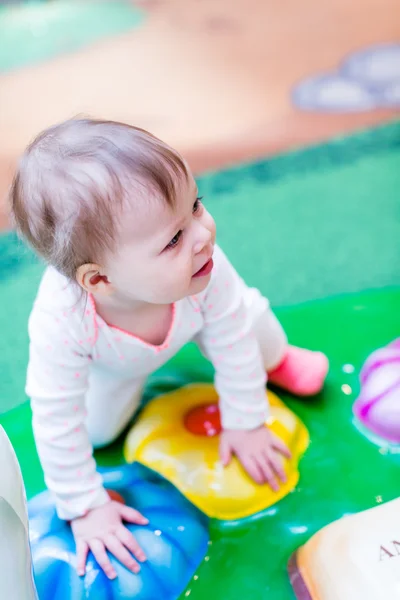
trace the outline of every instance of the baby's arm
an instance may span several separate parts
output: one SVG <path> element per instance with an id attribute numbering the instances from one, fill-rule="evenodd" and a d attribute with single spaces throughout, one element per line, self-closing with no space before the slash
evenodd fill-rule
<path id="1" fill-rule="evenodd" d="M 102 484 L 102 478 L 96 471 L 96 465 L 92 455 L 92 448 L 85 425 L 85 396 L 88 385 L 90 354 L 90 344 L 79 327 L 79 321 L 66 315 L 51 312 L 44 307 L 36 306 L 33 311 L 29 323 L 30 345 L 30 355 L 27 382 L 27 392 L 31 399 L 33 415 L 33 427 L 37 448 L 45 476 L 46 485 L 54 495 L 58 514 L 62 519 L 69 520 L 84 515 L 88 511 L 109 501 L 109 497 Z"/>
<path id="2" fill-rule="evenodd" d="M 96 465 L 92 455 L 92 448 L 85 425 L 85 396 L 88 386 L 90 354 L 94 339 L 87 318 L 84 325 L 83 319 L 65 311 L 60 314 L 36 305 L 32 313 L 29 326 L 30 338 L 30 357 L 28 371 L 27 391 L 32 400 L 34 434 L 47 486 L 54 495 L 58 514 L 62 519 L 70 520 L 77 547 L 77 570 L 80 575 L 84 574 L 87 554 L 90 549 L 109 578 L 116 578 L 116 573 L 106 552 L 106 548 L 119 559 L 121 563 L 134 572 L 138 572 L 140 568 L 132 554 L 141 562 L 145 559 L 145 555 L 129 530 L 124 526 L 123 521 L 145 525 L 148 521 L 134 509 L 111 500 L 102 483 L 102 478 L 96 471 Z"/>
<path id="3" fill-rule="evenodd" d="M 215 369 L 215 384 L 219 395 L 221 416 L 224 431 L 221 440 L 221 458 L 226 465 L 229 461 L 231 454 L 235 453 L 245 468 L 255 481 L 261 483 L 268 481 L 272 487 L 276 488 L 275 476 L 282 480 L 285 478 L 280 455 L 289 456 L 289 451 L 280 440 L 273 435 L 265 425 L 269 412 L 265 391 L 266 373 L 258 343 L 253 330 L 253 323 L 243 298 L 243 284 L 235 270 L 220 249 L 216 247 L 215 256 L 215 269 L 210 283 L 205 292 L 198 296 L 205 321 L 205 325 L 199 336 L 199 342 L 214 365 Z"/>

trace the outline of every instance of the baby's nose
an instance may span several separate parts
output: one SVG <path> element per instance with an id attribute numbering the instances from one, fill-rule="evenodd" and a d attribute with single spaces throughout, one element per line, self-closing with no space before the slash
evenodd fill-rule
<path id="1" fill-rule="evenodd" d="M 194 253 L 197 254 L 201 253 L 211 242 L 212 240 L 212 235 L 210 231 L 204 228 L 203 229 L 203 234 L 201 238 L 197 241 L 196 242 L 194 246 Z"/>

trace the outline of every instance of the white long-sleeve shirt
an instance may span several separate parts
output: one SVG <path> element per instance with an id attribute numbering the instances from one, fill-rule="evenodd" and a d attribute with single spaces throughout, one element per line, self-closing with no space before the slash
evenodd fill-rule
<path id="1" fill-rule="evenodd" d="M 135 379 L 141 380 L 164 364 L 189 341 L 195 339 L 215 367 L 215 384 L 219 395 L 222 424 L 225 429 L 252 429 L 266 421 L 268 410 L 265 393 L 266 375 L 258 343 L 253 331 L 255 305 L 260 313 L 268 303 L 258 292 L 246 286 L 221 250 L 216 246 L 214 256 L 214 267 L 208 287 L 200 294 L 182 299 L 173 305 L 173 317 L 168 335 L 161 345 L 155 346 L 108 324 L 97 314 L 93 300 L 82 294 L 79 288 L 51 267 L 46 270 L 29 320 L 30 352 L 26 390 L 32 401 L 34 434 L 47 485 L 55 496 L 59 517 L 70 520 L 109 500 L 92 455 L 92 447 L 86 427 L 85 399 L 94 370 L 126 380 Z M 114 409 L 110 397 L 110 412 Z"/>

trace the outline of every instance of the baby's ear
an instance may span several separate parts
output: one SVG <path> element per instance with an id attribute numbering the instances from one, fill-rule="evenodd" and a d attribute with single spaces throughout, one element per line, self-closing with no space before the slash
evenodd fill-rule
<path id="1" fill-rule="evenodd" d="M 111 291 L 111 285 L 106 275 L 102 274 L 102 268 L 96 264 L 88 264 L 81 265 L 77 270 L 76 275 L 76 280 L 78 283 L 86 292 L 94 294 L 108 295 Z"/>

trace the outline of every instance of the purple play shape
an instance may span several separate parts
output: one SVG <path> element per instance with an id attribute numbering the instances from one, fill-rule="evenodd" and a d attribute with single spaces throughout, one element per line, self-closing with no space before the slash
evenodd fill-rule
<path id="1" fill-rule="evenodd" d="M 361 392 L 353 407 L 356 418 L 368 429 L 379 436 L 392 443 L 400 444 L 400 337 L 387 346 L 372 353 L 365 363 L 361 372 Z"/>

